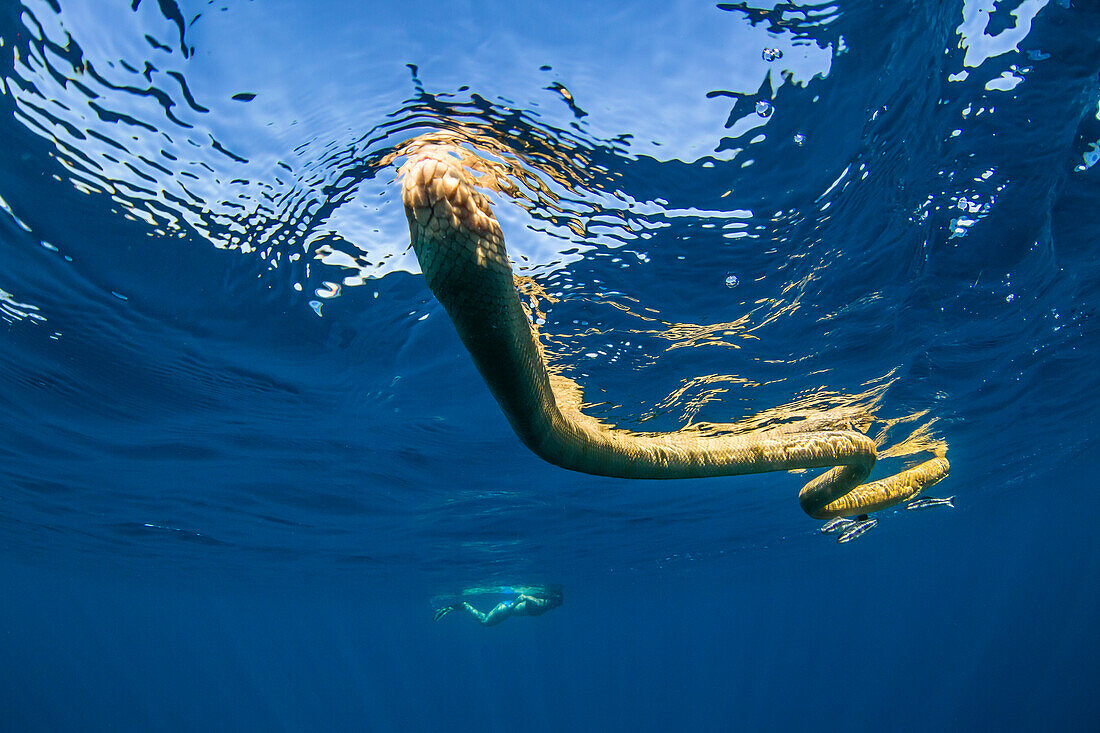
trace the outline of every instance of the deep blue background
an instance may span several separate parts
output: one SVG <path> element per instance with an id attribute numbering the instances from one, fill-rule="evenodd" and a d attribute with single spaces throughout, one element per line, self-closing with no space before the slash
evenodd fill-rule
<path id="1" fill-rule="evenodd" d="M 1014 730 L 1087 728 L 1096 715 L 1095 674 L 1098 561 L 1087 517 L 1100 508 L 1095 492 L 1088 490 L 1091 466 L 1065 466 L 978 517 L 972 509 L 940 520 L 932 537 L 923 529 L 895 535 L 859 554 L 762 554 L 681 571 L 592 579 L 570 588 L 566 605 L 534 622 L 509 622 L 487 631 L 470 623 L 432 624 L 424 599 L 406 597 L 400 584 L 330 583 L 292 575 L 280 586 L 155 573 L 118 576 L 98 568 L 5 568 L 3 688 L 6 730 L 95 729 L 185 730 L 210 725 L 220 729 L 501 730 L 520 723 L 532 730 L 658 729 L 703 726 L 719 729 L 966 729 L 985 726 Z M 1055 482 L 1066 488 L 1055 502 L 1040 488 Z"/>
<path id="2" fill-rule="evenodd" d="M 251 2 L 24 2 L 0 4 L 0 241 L 0 730 L 680 730 L 1083 729 L 1096 721 L 1100 554 L 1095 547 L 1100 265 L 1100 12 L 1078 0 L 712 5 L 690 3 L 574 5 Z M 496 156 L 535 179 L 496 203 L 514 260 L 553 296 L 543 330 L 551 350 L 605 419 L 641 431 L 758 415 L 778 405 L 835 410 L 869 385 L 884 385 L 872 429 L 911 414 L 885 436 L 888 449 L 921 424 L 948 443 L 953 472 L 933 493 L 955 496 L 956 509 L 883 511 L 874 530 L 842 546 L 801 513 L 794 497 L 806 474 L 669 482 L 623 481 L 571 474 L 541 462 L 517 442 L 409 256 L 392 155 L 413 136 L 439 130 L 497 145 Z M 471 585 L 562 583 L 566 603 L 549 614 L 482 629 L 458 613 L 433 623 L 430 598 Z"/>

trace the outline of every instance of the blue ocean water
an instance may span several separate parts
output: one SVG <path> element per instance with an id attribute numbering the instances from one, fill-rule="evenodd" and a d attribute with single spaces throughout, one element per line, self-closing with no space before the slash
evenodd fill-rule
<path id="1" fill-rule="evenodd" d="M 392 3 L 285 0 L 6 0 L 0 3 L 0 533 L 0 730 L 685 730 L 1082 729 L 1097 719 L 1100 554 L 1095 547 L 1100 267 L 1100 7 L 1084 0 L 955 0 L 691 3 Z M 866 415 L 884 453 L 875 475 L 888 475 L 932 444 L 947 443 L 952 473 L 929 494 L 954 497 L 954 508 L 890 509 L 859 539 L 840 545 L 797 506 L 802 473 L 675 481 L 628 481 L 570 473 L 543 462 L 519 443 L 418 272 L 395 179 L 408 141 L 429 134 L 478 143 L 515 184 L 493 198 L 514 261 L 540 311 L 542 336 L 556 366 L 583 385 L 592 415 L 632 430 L 745 420 L 759 428 L 813 415 Z M 458 613 L 433 622 L 432 598 L 471 587 L 561 584 L 565 603 L 547 614 L 483 628 Z"/>

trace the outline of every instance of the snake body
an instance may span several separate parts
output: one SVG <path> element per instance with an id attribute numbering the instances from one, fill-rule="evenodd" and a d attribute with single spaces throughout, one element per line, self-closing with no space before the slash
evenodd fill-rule
<path id="1" fill-rule="evenodd" d="M 689 430 L 647 435 L 611 428 L 581 413 L 570 381 L 548 372 L 543 351 L 519 298 L 501 230 L 486 196 L 476 189 L 476 181 L 457 150 L 444 144 L 420 149 L 409 157 L 401 171 L 403 200 L 410 229 L 411 242 L 428 285 L 449 316 L 475 364 L 520 440 L 543 459 L 566 469 L 604 476 L 639 479 L 698 478 L 824 467 L 832 469 L 806 484 L 798 495 L 802 509 L 817 519 L 878 511 L 910 498 L 946 476 L 950 466 L 942 454 L 889 478 L 865 484 L 877 457 L 875 442 L 856 430 L 824 430 L 812 432 L 775 431 L 738 435 L 706 435 Z"/>

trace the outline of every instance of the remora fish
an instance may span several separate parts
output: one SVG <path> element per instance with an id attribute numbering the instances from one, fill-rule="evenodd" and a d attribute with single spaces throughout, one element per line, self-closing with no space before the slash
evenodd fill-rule
<path id="1" fill-rule="evenodd" d="M 905 506 L 906 510 L 918 510 L 941 506 L 946 506 L 954 508 L 953 500 L 955 496 L 943 498 L 937 498 L 929 497 L 916 499 Z"/>
<path id="2" fill-rule="evenodd" d="M 849 518 L 843 517 L 836 517 L 825 523 L 819 530 L 823 533 L 832 533 L 841 531 L 856 523 L 855 521 Z"/>
<path id="3" fill-rule="evenodd" d="M 857 538 L 877 525 L 877 519 L 868 519 L 863 521 L 853 522 L 853 525 L 844 531 L 837 539 L 837 543 L 847 543 Z"/>

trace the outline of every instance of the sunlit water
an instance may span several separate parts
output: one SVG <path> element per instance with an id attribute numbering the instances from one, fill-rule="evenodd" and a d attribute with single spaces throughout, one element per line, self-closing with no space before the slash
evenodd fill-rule
<path id="1" fill-rule="evenodd" d="M 694 606 L 699 638 L 659 643 L 630 635 L 628 658 L 705 670 L 698 673 L 723 688 L 722 670 L 701 640 L 753 619 L 760 639 L 779 639 L 777 607 L 808 614 L 812 598 L 837 619 L 852 615 L 852 606 L 920 619 L 966 618 L 953 649 L 989 614 L 1013 619 L 1012 602 L 923 610 L 898 589 L 936 596 L 934 577 L 893 576 L 892 562 L 913 571 L 925 551 L 960 570 L 945 584 L 961 593 L 980 579 L 996 594 L 1025 591 L 1007 576 L 1004 547 L 1028 540 L 1047 564 L 1078 566 L 1085 586 L 1097 581 L 1095 553 L 1077 545 L 1088 523 L 1087 482 L 1068 480 L 1096 445 L 1100 13 L 1084 0 L 550 5 L 10 0 L 0 5 L 0 525 L 4 552 L 20 584 L 39 571 L 178 578 L 181 583 L 291 582 L 358 588 L 410 612 L 389 622 L 401 634 L 470 635 L 448 658 L 484 652 L 458 619 L 432 623 L 428 598 L 473 584 L 563 583 L 567 605 L 544 618 L 512 622 L 536 641 L 540 627 L 624 652 L 594 630 L 658 622 Z M 906 447 L 947 441 L 953 471 L 935 496 L 956 496 L 955 507 L 909 512 L 898 507 L 855 541 L 839 545 L 797 507 L 804 473 L 676 482 L 630 482 L 568 473 L 540 461 L 517 441 L 420 276 L 395 181 L 407 141 L 424 134 L 476 144 L 502 173 L 503 189 L 492 194 L 518 274 L 530 277 L 543 337 L 556 365 L 585 388 L 591 414 L 631 430 L 672 430 L 700 422 L 770 426 L 807 413 L 860 410 L 886 454 L 875 474 L 884 475 L 915 457 Z M 1025 659 L 1059 665 L 1099 650 L 1095 631 L 1060 626 L 1077 644 L 1024 644 Z M 877 677 L 858 628 L 830 629 L 845 645 L 825 653 L 832 665 Z M 924 720 L 958 724 L 1008 707 L 959 693 L 953 708 Z M 543 706 L 536 730 L 586 721 L 571 687 L 565 717 L 540 692 L 522 703 Z M 434 726 L 460 708 L 462 693 L 438 679 L 440 707 L 417 720 Z M 256 683 L 269 707 L 255 714 L 233 708 L 240 725 L 280 719 L 269 681 Z M 369 707 L 379 730 L 395 730 L 397 702 L 381 697 Z M 698 593 L 679 604 L 661 599 L 650 618 L 643 587 Z M 1082 698 L 1064 688 L 1058 721 L 1085 720 Z M 642 696 L 671 684 L 656 671 L 622 684 Z M 1084 619 L 1098 608 L 1097 597 L 1079 596 L 1067 619 Z M 299 705 L 283 718 L 288 730 L 317 724 Z M 804 718 L 759 714 L 745 726 L 781 726 Z M 932 650 L 909 671 L 925 680 L 939 668 Z M 247 615 L 225 600 L 221 630 Z M 705 606 L 711 590 L 729 584 L 720 608 Z M 783 647 L 741 648 L 747 661 Z M 199 633 L 175 610 L 178 634 Z M 920 687 L 903 669 L 891 684 Z M 791 597 L 752 604 L 762 591 Z M 860 578 L 886 583 L 879 597 Z M 482 726 L 503 722 L 479 708 Z"/>

